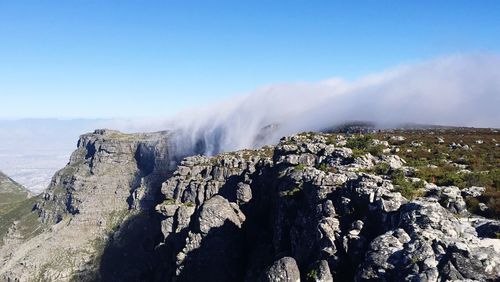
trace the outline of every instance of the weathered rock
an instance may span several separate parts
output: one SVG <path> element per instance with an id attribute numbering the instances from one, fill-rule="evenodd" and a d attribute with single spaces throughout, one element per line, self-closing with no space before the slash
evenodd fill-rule
<path id="1" fill-rule="evenodd" d="M 317 273 L 316 278 L 312 277 L 315 281 L 320 282 L 333 282 L 333 278 L 327 261 L 325 260 L 321 260 L 318 265 L 317 269 Z"/>
<path id="2" fill-rule="evenodd" d="M 262 280 L 262 281 L 275 282 L 296 282 L 300 281 L 300 272 L 296 262 L 293 258 L 289 257 L 284 257 L 274 262 L 272 266 L 267 270 Z"/>
<path id="3" fill-rule="evenodd" d="M 461 193 L 463 197 L 468 197 L 466 196 L 474 197 L 478 197 L 482 195 L 485 191 L 485 188 L 483 187 L 471 186 L 472 187 L 465 188 L 461 190 Z"/>
<path id="4" fill-rule="evenodd" d="M 221 226 L 225 224 L 226 222 L 230 222 L 239 227 L 242 225 L 245 220 L 245 216 L 239 209 L 237 205 L 232 205 L 224 198 L 218 195 L 216 195 L 210 199 L 203 203 L 203 204 L 200 208 L 200 213 L 197 224 L 196 229 L 205 234 L 209 233 L 212 228 L 216 228 Z"/>
<path id="5" fill-rule="evenodd" d="M 245 203 L 249 202 L 252 198 L 252 191 L 250 185 L 243 183 L 239 182 L 241 183 L 238 183 L 236 193 L 236 197 L 238 201 Z"/>
<path id="6" fill-rule="evenodd" d="M 155 206 L 161 183 L 169 176 L 173 169 L 170 158 L 169 133 L 125 134 L 110 130 L 97 130 L 93 133 L 81 135 L 77 149 L 73 153 L 67 166 L 55 174 L 49 187 L 44 194 L 36 198 L 36 204 L 26 208 L 27 219 L 34 230 L 29 236 L 20 241 L 0 245 L 0 280 L 13 280 L 26 281 L 38 276 L 40 280 L 54 281 L 66 281 L 77 275 L 89 275 L 98 270 L 99 262 L 94 258 L 102 253 L 108 234 L 134 212 L 150 211 Z M 150 235 L 143 235 L 144 239 Z"/>
<path id="7" fill-rule="evenodd" d="M 449 210 L 454 213 L 458 214 L 467 213 L 466 207 L 466 203 L 461 195 L 462 193 L 458 187 L 452 186 L 446 187 L 434 186 L 428 191 L 428 196 L 432 196 L 436 197 L 441 205 Z"/>
<path id="8" fill-rule="evenodd" d="M 396 155 L 391 155 L 387 156 L 384 156 L 382 157 L 382 161 L 386 163 L 390 166 L 390 168 L 394 170 L 402 168 L 406 163 L 403 159 Z"/>
<path id="9" fill-rule="evenodd" d="M 61 221 L 17 251 L 13 248 L 0 247 L 0 256 L 6 266 L 0 266 L 1 277 L 27 279 L 33 272 L 23 276 L 21 271 L 45 268 L 34 259 L 44 259 L 37 249 L 46 251 L 48 246 L 71 256 L 71 263 L 86 268 L 94 251 L 89 245 L 82 253 L 81 239 L 106 238 L 107 226 L 121 224 L 108 243 L 119 256 L 113 273 L 99 278 L 106 280 L 225 281 L 299 281 L 303 279 L 317 281 L 380 281 L 497 280 L 500 276 L 500 248 L 496 238 L 498 221 L 477 224 L 481 219 L 469 220 L 463 197 L 480 197 L 481 189 L 473 187 L 460 191 L 457 187 L 441 187 L 425 182 L 424 195 L 410 202 L 399 193 L 401 185 L 392 185 L 390 173 L 400 169 L 408 181 L 419 181 L 415 169 L 408 167 L 403 159 L 393 155 L 353 157 L 352 149 L 343 147 L 351 137 L 307 133 L 284 137 L 278 145 L 257 150 L 245 150 L 208 157 L 197 155 L 175 160 L 179 165 L 176 171 L 161 170 L 172 165 L 164 143 L 150 136 L 144 139 L 109 131 L 100 131 L 84 138 L 67 169 L 56 178 L 57 184 L 39 200 L 35 210 L 47 223 Z M 157 220 L 150 230 L 141 225 L 135 228 L 124 218 L 105 218 L 105 214 L 115 214 L 117 209 L 127 215 L 153 212 L 154 203 Z M 79 279 L 73 266 L 65 263 L 45 270 L 42 279 L 59 280 Z M 137 253 L 127 253 L 120 248 L 123 243 L 140 247 L 138 266 L 132 265 Z M 377 175 L 369 168 L 384 162 L 390 167 L 388 175 Z M 18 236 L 21 225 L 13 224 L 9 230 L 8 240 L 25 240 Z M 68 238 L 59 248 L 61 241 L 53 238 L 54 234 Z M 127 239 L 124 235 L 135 229 L 137 234 Z M 96 213 L 88 213 L 93 204 L 99 206 Z M 383 141 L 374 141 L 375 146 L 389 146 Z M 111 260 L 103 256 L 103 267 Z M 69 245 L 80 253 L 70 253 Z M 94 230 L 92 237 L 83 230 Z M 396 142 L 405 141 L 396 137 Z"/>
<path id="10" fill-rule="evenodd" d="M 390 231 L 372 241 L 366 258 L 357 275 L 358 280 L 366 279 L 389 280 L 416 279 L 436 282 L 438 278 L 447 280 L 454 279 L 470 279 L 485 280 L 500 275 L 500 261 L 494 249 L 490 247 L 484 247 L 477 238 L 475 232 L 470 225 L 464 225 L 435 202 L 429 201 L 414 201 L 403 206 L 400 211 L 399 221 L 396 225 L 400 234 L 405 233 L 403 242 L 394 237 L 394 231 Z"/>

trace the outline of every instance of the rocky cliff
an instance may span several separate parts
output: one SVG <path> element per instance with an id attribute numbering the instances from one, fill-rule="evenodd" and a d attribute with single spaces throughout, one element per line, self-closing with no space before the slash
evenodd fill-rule
<path id="1" fill-rule="evenodd" d="M 97 130 L 93 133 L 82 135 L 78 142 L 77 150 L 73 153 L 67 166 L 55 174 L 48 189 L 31 204 L 18 211 L 18 219 L 10 228 L 9 234 L 3 238 L 3 244 L 0 248 L 0 277 L 9 281 L 63 281 L 82 276 L 87 279 L 99 278 L 99 260 L 106 242 L 124 221 L 140 213 L 146 213 L 155 205 L 159 195 L 161 182 L 166 179 L 174 167 L 169 157 L 168 133 L 134 134 L 126 134 L 109 130 Z M 23 224 L 25 216 L 30 217 L 30 230 L 20 230 L 15 226 Z"/>
<path id="2" fill-rule="evenodd" d="M 171 178 L 163 184 L 162 191 L 166 199 L 156 210 L 165 217 L 160 226 L 165 238 L 162 245 L 165 263 L 160 276 L 167 280 L 196 281 L 207 279 L 214 281 L 331 281 L 335 280 L 346 281 L 439 281 L 460 280 L 493 281 L 500 277 L 500 245 L 496 234 L 479 231 L 486 225 L 498 231 L 498 221 L 470 217 L 463 199 L 472 192 L 480 194 L 485 190 L 475 188 L 460 190 L 456 187 L 437 186 L 413 177 L 415 170 L 407 166 L 403 159 L 390 153 L 374 156 L 344 147 L 348 142 L 342 136 L 315 134 L 303 134 L 285 138 L 274 148 L 225 154 L 210 158 L 198 156 L 185 159 Z M 373 140 L 374 144 L 389 147 L 386 141 Z M 419 193 L 404 192 L 408 187 Z M 390 176 L 402 174 L 396 178 Z"/>
<path id="3" fill-rule="evenodd" d="M 381 139 L 331 134 L 306 133 L 283 138 L 279 144 L 258 149 L 224 153 L 211 157 L 197 155 L 178 160 L 169 133 L 140 134 L 130 135 L 108 130 L 100 130 L 82 136 L 67 166 L 56 174 L 46 192 L 19 208 L 19 216 L 0 245 L 0 278 L 9 281 L 353 281 L 447 281 L 451 280 L 494 281 L 500 278 L 500 223 L 495 219 L 496 187 L 498 145 L 484 151 L 486 161 L 480 164 L 480 179 L 472 172 L 462 172 L 478 165 L 448 164 L 471 178 L 457 187 L 434 172 L 429 177 L 422 172 L 437 166 L 423 163 L 420 155 L 405 160 L 398 151 L 424 150 L 430 159 L 459 153 L 433 136 L 432 142 L 444 147 L 436 155 L 419 140 L 406 140 L 411 149 L 406 148 L 405 137 L 391 134 Z M 472 186 L 467 183 L 487 183 L 487 187 Z M 478 147 L 474 147 L 475 154 L 484 152 Z M 487 219 L 476 214 L 493 217 Z"/>

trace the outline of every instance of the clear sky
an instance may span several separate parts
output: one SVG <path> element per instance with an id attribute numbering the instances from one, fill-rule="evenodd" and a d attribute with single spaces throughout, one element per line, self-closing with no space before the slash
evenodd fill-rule
<path id="1" fill-rule="evenodd" d="M 263 1 L 143 1 L 101 1 L 82 0 L 48 1 L 0 0 L 0 118 L 54 117 L 67 118 L 152 117 L 168 116 L 183 109 L 234 95 L 244 94 L 264 85 L 288 82 L 312 82 L 333 77 L 354 78 L 393 66 L 450 54 L 465 53 L 500 53 L 500 1 Z"/>

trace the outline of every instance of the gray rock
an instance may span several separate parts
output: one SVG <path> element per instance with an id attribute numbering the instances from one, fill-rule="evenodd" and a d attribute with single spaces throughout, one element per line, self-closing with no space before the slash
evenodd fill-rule
<path id="1" fill-rule="evenodd" d="M 298 160 L 299 164 L 302 164 L 308 166 L 314 166 L 316 163 L 316 156 L 312 154 L 308 153 L 306 153 L 301 155 L 300 155 Z"/>
<path id="2" fill-rule="evenodd" d="M 402 141 L 406 140 L 406 138 L 402 136 L 392 136 L 391 135 L 390 140 L 395 141 Z"/>
<path id="3" fill-rule="evenodd" d="M 406 163 L 406 161 L 398 156 L 396 155 L 389 155 L 387 156 L 383 156 L 382 158 L 382 162 L 387 163 L 390 167 L 390 168 L 394 170 L 402 168 Z"/>
<path id="4" fill-rule="evenodd" d="M 239 209 L 237 205 L 232 205 L 224 198 L 218 195 L 216 195 L 208 200 L 204 202 L 200 209 L 200 213 L 197 224 L 196 229 L 205 234 L 206 234 L 213 228 L 219 227 L 225 224 L 227 220 L 238 227 L 242 227 L 241 226 L 245 220 L 245 215 Z"/>
<path id="5" fill-rule="evenodd" d="M 486 204 L 482 203 L 480 203 L 479 202 L 478 207 L 481 212 L 486 212 L 489 208 Z"/>
<path id="6" fill-rule="evenodd" d="M 68 164 L 54 175 L 50 185 L 42 197 L 37 198 L 34 210 L 30 207 L 26 211 L 29 226 L 33 227 L 28 236 L 16 241 L 11 241 L 0 245 L 0 279 L 23 281 L 36 279 L 47 281 L 68 281 L 80 273 L 94 270 L 99 267 L 93 259 L 101 254 L 109 234 L 135 212 L 152 210 L 156 203 L 155 197 L 158 193 L 160 185 L 175 168 L 171 165 L 169 137 L 171 133 L 126 134 L 111 130 L 97 130 L 93 133 L 85 134 L 80 137 L 76 149 L 72 154 Z M 166 233 L 171 232 L 172 225 L 167 222 L 160 227 Z M 175 208 L 167 208 L 161 211 L 170 214 Z M 138 255 L 137 267 L 143 263 Z M 19 222 L 19 226 L 25 226 L 25 222 Z M 151 235 L 143 234 L 145 239 Z"/>
<path id="7" fill-rule="evenodd" d="M 317 277 L 315 280 L 315 281 L 320 282 L 333 282 L 333 277 L 330 271 L 330 269 L 327 261 L 325 260 L 321 260 L 318 265 Z"/>
<path id="8" fill-rule="evenodd" d="M 250 185 L 243 183 L 239 182 L 241 183 L 238 183 L 236 193 L 236 197 L 238 201 L 245 203 L 249 202 L 252 198 L 252 191 Z"/>
<path id="9" fill-rule="evenodd" d="M 266 271 L 262 280 L 268 282 L 296 282 L 300 281 L 300 272 L 296 262 L 292 257 L 284 257 L 274 262 L 272 266 Z"/>
<path id="10" fill-rule="evenodd" d="M 471 187 L 465 188 L 461 190 L 462 196 L 465 197 L 469 196 L 472 197 L 478 197 L 482 195 L 485 191 L 485 189 L 484 187 L 472 186 Z"/>

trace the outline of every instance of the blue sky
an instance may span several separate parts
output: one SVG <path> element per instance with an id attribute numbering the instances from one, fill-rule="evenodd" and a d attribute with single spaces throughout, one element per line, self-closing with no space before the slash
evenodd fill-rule
<path id="1" fill-rule="evenodd" d="M 45 117 L 68 118 L 157 117 L 169 116 L 181 110 L 249 92 L 262 86 L 276 83 L 313 82 L 333 77 L 352 79 L 393 66 L 451 54 L 470 53 L 500 53 L 500 1 L 223 1 L 48 1 L 0 0 L 0 118 L 36 118 Z"/>

